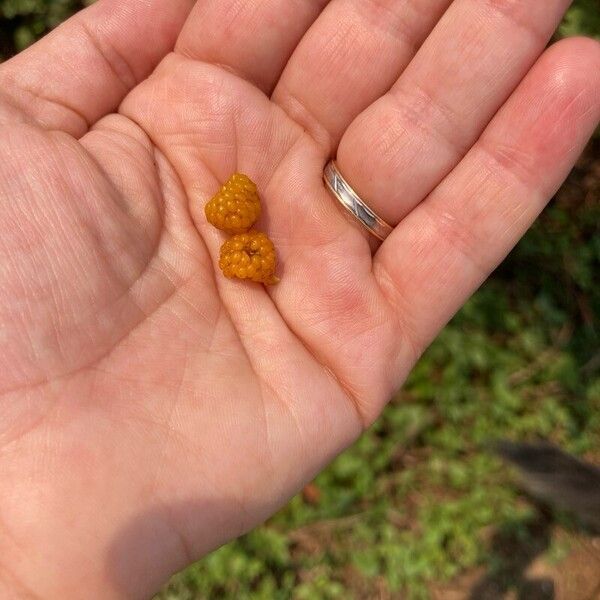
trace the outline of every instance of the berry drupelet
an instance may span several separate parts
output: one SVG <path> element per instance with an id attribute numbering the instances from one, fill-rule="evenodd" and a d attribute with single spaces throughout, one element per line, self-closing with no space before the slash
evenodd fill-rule
<path id="1" fill-rule="evenodd" d="M 245 175 L 236 173 L 225 183 L 221 189 L 206 205 L 205 212 L 208 222 L 218 229 L 230 234 L 240 234 L 248 231 L 260 217 L 261 209 L 260 199 L 258 194 L 256 185 Z"/>
<path id="2" fill-rule="evenodd" d="M 229 278 L 245 279 L 269 285 L 273 285 L 279 281 L 275 276 L 276 264 L 276 255 L 273 243 L 264 233 L 254 231 L 236 235 L 224 243 L 221 249 L 219 265 L 225 276 Z"/>

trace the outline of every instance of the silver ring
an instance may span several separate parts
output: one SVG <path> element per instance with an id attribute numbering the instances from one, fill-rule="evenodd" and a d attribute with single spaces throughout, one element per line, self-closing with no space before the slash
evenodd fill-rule
<path id="1" fill-rule="evenodd" d="M 327 186 L 334 196 L 346 210 L 352 214 L 371 234 L 383 242 L 392 232 L 393 228 L 381 218 L 365 204 L 343 177 L 338 169 L 336 162 L 333 160 L 326 165 L 324 172 L 324 180 Z"/>

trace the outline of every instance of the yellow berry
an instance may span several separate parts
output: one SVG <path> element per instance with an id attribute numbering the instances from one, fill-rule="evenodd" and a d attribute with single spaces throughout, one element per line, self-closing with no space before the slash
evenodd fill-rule
<path id="1" fill-rule="evenodd" d="M 261 209 L 260 199 L 258 194 L 256 185 L 245 175 L 236 173 L 225 183 L 221 189 L 207 204 L 205 208 L 205 213 L 208 221 L 215 227 L 230 234 L 238 234 L 248 231 L 260 217 Z"/>
<path id="2" fill-rule="evenodd" d="M 225 276 L 229 278 L 246 279 L 270 285 L 274 284 L 280 281 L 275 277 L 276 263 L 276 256 L 273 244 L 264 233 L 253 231 L 248 233 L 236 235 L 224 243 L 221 248 L 219 264 Z"/>

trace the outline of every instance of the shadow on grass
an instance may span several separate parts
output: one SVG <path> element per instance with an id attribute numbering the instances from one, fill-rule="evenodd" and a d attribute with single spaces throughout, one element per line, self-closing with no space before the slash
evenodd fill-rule
<path id="1" fill-rule="evenodd" d="M 555 583 L 549 578 L 529 579 L 526 575 L 528 567 L 549 548 L 552 538 L 553 525 L 559 524 L 572 532 L 587 535 L 600 532 L 600 468 L 582 461 L 547 443 L 526 444 L 504 441 L 496 444 L 496 452 L 517 469 L 522 487 L 537 510 L 537 517 L 516 519 L 502 525 L 491 541 L 488 573 L 475 586 L 469 595 L 469 600 L 495 600 L 504 598 L 507 592 L 515 590 L 518 600 L 551 600 L 555 598 Z M 566 512 L 557 522 L 554 508 Z"/>
<path id="2" fill-rule="evenodd" d="M 515 590 L 518 600 L 555 600 L 555 586 L 553 581 L 547 578 L 529 579 L 526 575 L 527 568 L 549 548 L 551 540 L 552 522 L 547 516 L 541 514 L 533 520 L 527 519 L 516 520 L 506 523 L 492 538 L 490 550 L 490 569 L 474 586 L 469 596 L 469 600 L 499 600 L 505 598 L 508 591 Z"/>

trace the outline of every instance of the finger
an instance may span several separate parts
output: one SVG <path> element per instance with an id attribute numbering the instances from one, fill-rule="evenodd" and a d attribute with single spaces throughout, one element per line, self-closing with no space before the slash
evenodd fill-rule
<path id="1" fill-rule="evenodd" d="M 542 52 L 571 0 L 551 0 L 541 3 L 536 0 L 457 0 L 444 16 L 409 66 L 389 93 L 364 112 L 350 127 L 341 142 L 338 152 L 338 163 L 341 171 L 363 199 L 383 218 L 393 226 L 434 189 L 467 152 L 498 109 L 509 96 Z"/>
<path id="2" fill-rule="evenodd" d="M 78 13 L 41 41 L 0 67 L 0 86 L 7 105 L 12 106 L 11 112 L 0 107 L 0 123 L 14 118 L 14 107 L 18 109 L 23 116 L 49 129 L 63 130 L 78 137 L 84 134 L 90 125 L 115 109 L 130 89 L 147 76 L 161 59 L 173 48 L 177 36 L 193 4 L 193 0 L 146 0 L 142 1 L 100 0 L 98 3 Z"/>
<path id="3" fill-rule="evenodd" d="M 403 220 L 376 255 L 374 269 L 377 279 L 402 320 L 415 355 L 419 354 L 449 319 L 503 259 L 530 226 L 566 177 L 600 119 L 600 44 L 585 38 L 561 41 L 545 53 L 488 127 L 481 138 L 461 163 L 428 198 Z"/>
<path id="4" fill-rule="evenodd" d="M 271 91 L 298 42 L 329 0 L 204 0 L 196 5 L 177 43 L 177 51 L 191 58 L 225 66 L 237 74 L 253 83 L 267 93 Z"/>
<path id="5" fill-rule="evenodd" d="M 273 99 L 329 149 L 335 148 L 344 130 L 360 112 L 389 89 L 452 0 L 412 0 L 406 3 L 393 0 L 334 0 L 315 23 L 292 56 L 274 92 Z"/>

